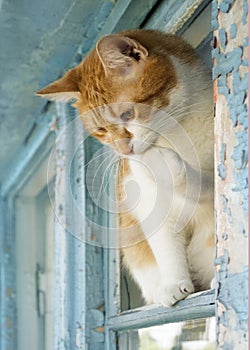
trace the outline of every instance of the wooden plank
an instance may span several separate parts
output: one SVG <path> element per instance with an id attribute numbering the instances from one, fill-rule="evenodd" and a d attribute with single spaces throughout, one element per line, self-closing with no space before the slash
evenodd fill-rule
<path id="1" fill-rule="evenodd" d="M 145 28 L 154 29 L 159 29 L 171 33 L 175 33 L 183 27 L 184 25 L 200 6 L 204 6 L 209 2 L 205 0 L 188 0 L 184 1 L 180 0 L 170 0 L 162 2 L 155 12 L 150 18 L 146 24 L 145 22 Z"/>
<path id="2" fill-rule="evenodd" d="M 104 287 L 105 309 L 105 323 L 104 321 L 105 329 L 105 343 L 104 345 L 106 350 L 116 350 L 116 336 L 114 332 L 109 330 L 108 323 L 109 317 L 114 316 L 118 313 L 119 303 L 119 291 L 120 287 L 118 283 L 118 278 L 119 254 L 116 249 L 112 249 L 104 248 Z"/>
<path id="3" fill-rule="evenodd" d="M 1 258 L 0 262 L 1 268 L 1 274 L 0 278 L 1 282 L 0 295 L 1 305 L 0 303 L 1 315 L 0 327 L 1 331 L 0 335 L 1 340 L 0 345 L 1 349 L 17 349 L 17 312 L 16 297 L 17 293 L 16 288 L 17 269 L 16 260 L 16 204 L 15 200 L 20 191 L 30 179 L 38 168 L 40 164 L 48 154 L 48 152 L 54 141 L 53 125 L 56 120 L 54 107 L 48 112 L 37 117 L 25 142 L 20 146 L 18 156 L 12 161 L 8 170 L 8 174 L 1 185 L 0 194 L 0 201 L 2 205 L 1 211 L 2 215 L 0 239 L 1 253 Z"/>
<path id="4" fill-rule="evenodd" d="M 82 143 L 83 137 L 83 128 L 79 119 L 75 119 L 75 113 L 69 105 L 57 104 L 60 120 L 57 140 L 55 145 L 56 163 L 55 204 L 55 280 L 55 301 L 54 305 L 55 315 L 55 335 L 54 348 L 62 350 L 80 348 L 86 348 L 87 338 L 91 332 L 90 328 L 92 324 L 86 322 L 87 314 L 86 306 L 87 304 L 87 296 L 86 289 L 88 273 L 85 269 L 87 257 L 86 245 L 84 240 L 85 234 L 84 219 L 81 214 L 85 211 L 84 151 Z M 92 318 L 94 323 L 95 315 L 92 311 L 87 315 Z"/>
<path id="5" fill-rule="evenodd" d="M 74 118 L 73 127 L 74 138 L 70 135 L 65 146 L 73 148 L 72 156 L 68 163 L 71 168 L 71 175 L 77 181 L 70 181 L 70 185 L 75 204 L 75 207 L 67 208 L 68 214 L 73 217 L 75 230 L 77 232 L 82 232 L 80 239 L 74 236 L 74 232 L 68 233 L 68 280 L 69 282 L 68 287 L 69 291 L 67 304 L 65 302 L 64 309 L 70 304 L 70 309 L 68 312 L 68 328 L 70 332 L 70 348 L 75 349 L 84 348 L 86 343 L 86 301 L 87 297 L 86 288 L 86 270 L 82 267 L 86 266 L 86 256 L 85 231 L 83 225 L 84 221 L 81 214 L 85 212 L 85 189 L 84 154 L 84 149 L 82 142 L 84 136 L 82 123 L 79 118 L 74 119 L 76 115 L 76 113 L 71 106 L 67 106 L 67 112 L 73 120 Z M 75 210 L 76 206 L 80 210 Z M 66 202 L 70 199 L 66 198 Z"/>
<path id="6" fill-rule="evenodd" d="M 115 7 L 102 30 L 102 35 L 107 34 L 114 32 L 118 32 L 123 30 L 128 29 L 140 28 L 143 22 L 157 2 L 157 0 L 137 1 L 126 0 L 126 1 L 120 0 Z M 122 6 L 123 12 L 121 13 L 120 9 Z M 125 5 L 126 3 L 126 9 Z"/>
<path id="7" fill-rule="evenodd" d="M 1 227 L 0 228 L 0 250 L 1 254 L 0 259 L 0 349 L 17 349 L 17 326 L 16 321 L 17 317 L 16 298 L 17 297 L 16 290 L 16 254 L 15 229 L 14 210 L 15 206 L 13 198 L 9 198 L 7 201 L 0 197 L 0 207 L 1 211 L 0 220 Z"/>
<path id="8" fill-rule="evenodd" d="M 248 107 L 248 45 L 248 6 L 247 1 L 236 0 L 232 1 L 217 0 L 213 2 L 212 21 L 215 37 L 213 55 L 214 66 L 213 73 L 215 92 L 215 184 L 216 240 L 216 298 L 217 346 L 217 350 L 228 349 L 244 350 L 248 348 L 248 264 L 248 246 L 249 242 L 248 211 L 249 202 L 248 193 L 248 144 L 249 140 L 248 129 L 249 112 Z"/>
<path id="9" fill-rule="evenodd" d="M 127 10 L 128 10 L 130 3 L 131 5 L 132 0 L 124 0 L 122 1 L 118 1 L 113 9 L 110 14 L 110 15 L 107 20 L 101 31 L 102 35 L 109 34 L 110 34 L 115 31 L 115 29 L 119 24 L 120 21 L 123 16 L 125 16 Z"/>
<path id="10" fill-rule="evenodd" d="M 124 312 L 117 316 L 109 318 L 108 329 L 115 331 L 120 331 L 143 328 L 151 326 L 160 325 L 166 323 L 177 322 L 194 319 L 201 318 L 211 317 L 215 315 L 215 295 L 213 290 L 207 291 L 197 295 L 193 295 L 193 297 L 179 302 L 174 306 L 170 308 L 159 306 L 148 306 Z"/>
<path id="11" fill-rule="evenodd" d="M 78 50 L 78 54 L 80 54 L 78 58 L 80 60 L 93 48 L 96 42 L 101 36 L 124 30 L 126 29 L 139 28 L 148 14 L 157 2 L 157 0 L 147 0 L 147 2 L 130 0 L 120 0 L 114 3 L 112 8 L 108 10 L 106 14 L 106 18 L 104 18 L 104 12 L 100 10 L 100 12 L 93 21 L 84 37 L 79 49 Z M 75 56 L 70 65 L 71 66 L 75 65 Z"/>
<path id="12" fill-rule="evenodd" d="M 55 192 L 55 218 L 56 216 L 54 233 L 55 239 L 55 289 L 54 294 L 55 302 L 54 307 L 55 321 L 54 332 L 55 336 L 54 341 L 54 348 L 60 350 L 65 350 L 68 346 L 69 341 L 67 332 L 68 328 L 68 311 L 65 307 L 68 300 L 67 275 L 68 271 L 67 260 L 67 248 L 68 250 L 66 231 L 66 206 L 65 189 L 67 180 L 65 172 L 65 168 L 68 164 L 67 135 L 65 130 L 55 144 L 56 158 L 56 169 Z M 59 128 L 57 128 L 57 133 L 67 126 L 67 116 L 65 111 L 65 107 L 61 107 L 61 110 L 57 112 L 60 117 L 60 121 Z"/>

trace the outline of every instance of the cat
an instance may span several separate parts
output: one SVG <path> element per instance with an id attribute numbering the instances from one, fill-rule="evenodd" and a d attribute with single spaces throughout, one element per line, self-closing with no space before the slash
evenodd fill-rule
<path id="1" fill-rule="evenodd" d="M 102 143 L 111 146 L 120 157 L 117 179 L 117 195 L 120 210 L 119 219 L 123 262 L 140 288 L 146 303 L 155 303 L 167 306 L 171 306 L 195 291 L 209 289 L 214 273 L 213 261 L 214 257 L 213 150 L 213 95 L 211 79 L 209 73 L 192 47 L 180 37 L 154 30 L 130 30 L 105 36 L 96 43 L 95 47 L 81 63 L 66 73 L 63 77 L 37 92 L 37 95 L 50 99 L 68 102 L 73 99 L 86 129 Z"/>

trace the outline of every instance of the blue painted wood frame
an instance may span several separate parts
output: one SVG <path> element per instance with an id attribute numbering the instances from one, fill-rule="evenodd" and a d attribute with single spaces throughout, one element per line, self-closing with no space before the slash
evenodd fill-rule
<path id="1" fill-rule="evenodd" d="M 138 317 L 142 317 L 141 326 L 147 326 L 152 320 L 156 324 L 170 320 L 167 310 L 142 310 L 135 313 L 119 315 L 115 318 L 117 312 L 116 299 L 111 296 L 110 291 L 117 290 L 115 275 L 116 271 L 116 253 L 112 251 L 97 249 L 93 246 L 87 247 L 83 242 L 76 239 L 58 224 L 56 231 L 57 287 L 56 291 L 58 298 L 55 308 L 57 319 L 56 325 L 57 329 L 55 343 L 57 349 L 75 348 L 80 346 L 84 347 L 87 342 L 92 349 L 114 349 L 114 331 L 121 329 L 139 327 Z M 1 187 L 1 195 L 0 202 L 2 215 L 0 228 L 1 274 L 0 300 L 1 312 L 1 350 L 9 349 L 16 349 L 16 330 L 15 325 L 16 313 L 15 300 L 16 296 L 15 281 L 15 213 L 14 203 L 15 197 L 24 184 L 33 173 L 40 161 L 47 153 L 53 142 L 53 133 L 52 129 L 57 121 L 59 129 L 73 118 L 70 110 L 53 110 L 53 104 L 50 104 L 49 111 L 37 119 L 33 135 L 20 149 L 19 158 L 15 160 L 10 168 L 9 175 Z M 174 7 L 168 7 L 172 3 L 168 1 L 161 3 L 160 12 L 155 7 L 151 18 L 146 17 L 157 1 L 140 2 L 130 1 L 120 1 L 102 9 L 104 12 L 94 22 L 71 64 L 72 66 L 87 53 L 100 35 L 127 28 L 145 26 L 150 28 L 167 29 L 173 28 L 178 29 L 197 6 L 205 3 L 204 1 L 172 2 Z M 222 279 L 221 287 L 217 289 L 217 296 L 224 304 L 235 307 L 237 312 L 239 293 L 234 294 L 228 299 L 227 294 L 231 281 L 245 285 L 246 279 L 246 270 L 239 275 L 230 276 L 230 282 L 226 281 L 226 275 L 222 274 L 217 278 Z M 225 95 L 232 111 L 234 106 L 230 103 L 237 100 L 237 95 L 230 101 L 230 96 L 224 88 L 226 87 L 223 77 L 231 71 L 221 53 L 215 50 L 214 55 L 219 63 L 214 72 L 214 77 L 219 78 L 220 93 Z M 237 191 L 241 191 L 246 166 L 238 168 L 240 157 L 237 152 L 232 155 L 235 159 L 235 168 L 237 172 L 235 183 L 239 185 Z M 180 307 L 188 310 L 188 316 L 177 312 L 176 319 L 180 320 L 192 316 L 192 303 L 188 301 L 182 301 Z M 84 190 L 84 170 L 80 167 L 80 181 L 73 190 L 78 193 Z M 243 151 L 248 142 L 245 128 L 243 134 L 236 134 Z M 245 308 L 245 294 L 240 296 L 240 312 L 244 317 L 244 325 L 247 318 Z M 214 5 L 213 19 L 214 29 L 218 28 L 217 1 L 213 1 Z M 213 302 L 211 295 L 206 297 L 209 303 L 205 316 L 212 315 Z M 229 2 L 220 1 L 222 12 L 230 10 Z M 81 156 L 74 166 L 81 165 L 86 155 L 83 148 Z M 225 33 L 221 30 L 219 36 L 222 46 L 226 44 Z M 216 262 L 221 267 L 228 265 L 228 260 L 221 259 Z M 223 182 L 223 156 L 218 171 Z M 103 27 L 96 29 L 96 25 L 104 16 L 105 20 Z M 237 54 L 233 59 L 233 68 L 237 74 Z M 178 16 L 167 17 L 178 6 Z M 241 114 L 239 122 L 247 125 L 245 115 Z M 231 33 L 232 37 L 238 33 L 234 26 L 232 22 Z M 247 88 L 243 80 L 238 80 L 246 94 Z M 81 206 L 86 204 L 84 199 L 81 195 L 78 199 Z M 200 304 L 205 296 L 201 296 L 193 300 Z M 72 140 L 68 139 L 63 145 L 64 149 L 66 145 L 70 147 Z M 105 316 L 101 304 L 106 301 L 106 311 Z M 67 204 L 65 199 L 57 198 L 57 204 L 64 200 L 65 208 Z M 246 10 L 241 21 L 247 21 Z M 163 17 L 163 25 L 159 22 L 161 13 Z M 85 297 L 86 287 L 91 295 Z M 58 155 L 57 163 L 59 167 L 61 159 Z M 79 129 L 76 135 L 80 136 L 82 131 Z M 86 274 L 83 266 L 87 266 L 88 270 Z M 60 205 L 56 209 L 60 215 Z M 103 272 L 97 274 L 97 268 Z M 218 322 L 225 322 L 218 317 Z M 238 87 L 235 80 L 234 89 Z M 248 45 L 245 39 L 243 46 Z M 247 64 L 245 60 L 242 65 Z"/>

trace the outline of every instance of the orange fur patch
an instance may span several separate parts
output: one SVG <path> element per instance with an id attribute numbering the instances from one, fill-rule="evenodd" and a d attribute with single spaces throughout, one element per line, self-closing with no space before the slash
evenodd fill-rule
<path id="1" fill-rule="evenodd" d="M 122 249 L 123 261 L 125 265 L 134 268 L 139 268 L 149 264 L 156 264 L 155 258 L 149 245 L 142 230 L 141 229 L 140 225 L 136 220 L 130 213 L 125 210 L 122 210 L 119 215 L 119 225 L 121 230 L 120 237 L 120 243 L 123 248 Z M 128 175 L 130 171 L 129 166 L 127 159 L 121 159 L 120 162 L 119 171 L 117 181 L 117 193 L 118 201 L 121 203 L 124 197 L 123 182 L 124 177 Z M 132 233 L 132 238 L 129 234 L 129 237 L 123 236 L 123 232 L 126 234 L 126 232 L 129 227 L 131 227 Z M 126 229 L 124 232 L 122 228 Z"/>

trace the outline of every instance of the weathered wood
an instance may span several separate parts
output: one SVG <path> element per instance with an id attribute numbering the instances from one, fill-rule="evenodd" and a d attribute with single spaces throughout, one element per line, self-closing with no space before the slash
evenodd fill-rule
<path id="1" fill-rule="evenodd" d="M 13 197 L 6 200 L 0 199 L 0 211 L 1 209 L 0 222 L 1 226 L 0 231 L 0 250 L 1 254 L 0 259 L 0 308 L 0 349 L 17 349 L 17 336 L 16 319 L 17 315 L 16 302 L 16 266 L 15 264 L 16 260 L 15 255 L 16 251 L 15 234 L 14 205 Z"/>
<path id="2" fill-rule="evenodd" d="M 106 3 L 105 8 L 102 9 L 96 17 L 90 26 L 78 50 L 79 55 L 77 56 L 80 61 L 94 46 L 96 42 L 100 36 L 114 33 L 122 30 L 134 28 L 139 28 L 145 19 L 148 14 L 157 2 L 157 0 L 148 0 L 145 2 L 141 1 L 129 0 L 122 0 L 114 2 Z M 75 60 L 74 58 L 71 65 L 75 65 Z"/>
<path id="3" fill-rule="evenodd" d="M 217 44 L 213 54 L 215 64 L 214 75 L 216 82 L 217 101 L 216 106 L 216 161 L 218 166 L 216 176 L 217 250 L 217 276 L 219 283 L 216 287 L 217 307 L 217 349 L 245 349 L 247 344 L 247 236 L 248 230 L 246 221 L 247 211 L 247 129 L 248 125 L 247 86 L 247 5 L 246 1 L 233 1 L 213 0 L 213 22 Z M 65 228 L 57 221 L 56 234 L 56 281 L 55 328 L 56 334 L 55 349 L 84 348 L 86 342 L 93 350 L 115 348 L 115 340 L 114 331 L 132 329 L 202 317 L 214 316 L 214 293 L 210 292 L 180 302 L 173 308 L 154 307 L 129 311 L 116 316 L 118 288 L 116 277 L 118 262 L 114 251 L 109 252 L 93 246 L 86 248 L 85 244 L 66 232 Z M 40 118 L 28 140 L 20 149 L 20 154 L 1 187 L 1 213 L 6 216 L 1 223 L 1 337 L 1 349 L 16 348 L 15 310 L 15 258 L 14 207 L 9 195 L 15 195 L 35 170 L 37 165 L 51 145 L 51 129 L 55 128 L 57 120 L 51 103 L 48 113 Z M 78 52 L 78 59 L 87 53 L 100 35 L 127 28 L 140 26 L 156 1 L 144 2 L 128 0 L 104 4 L 94 23 Z M 208 2 L 199 0 L 187 1 L 164 1 L 146 23 L 146 28 L 155 28 L 173 32 L 178 31 L 196 7 Z M 67 198 L 63 197 L 63 176 L 60 172 L 61 166 L 70 165 L 64 158 L 65 147 L 71 145 L 72 139 L 67 138 L 57 158 L 58 173 L 56 211 L 59 219 L 64 215 L 74 214 L 67 206 Z M 79 182 L 74 186 L 74 193 L 84 193 L 83 168 L 80 168 Z M 84 164 L 83 158 L 76 161 L 75 166 Z M 111 337 L 103 332 L 105 326 L 110 331 Z M 90 205 L 86 210 L 97 216 Z M 91 227 L 87 227 L 86 234 L 91 236 Z M 79 196 L 80 206 L 85 205 Z M 78 229 L 80 222 L 75 218 Z M 86 300 L 86 290 L 89 295 Z M 104 279 L 107 283 L 104 288 Z"/>
<path id="4" fill-rule="evenodd" d="M 215 298 L 214 291 L 209 291 L 179 302 L 174 306 L 170 308 L 155 306 L 148 306 L 124 312 L 117 316 L 110 318 L 108 325 L 109 329 L 117 331 L 136 329 L 159 325 L 166 323 L 183 321 L 189 319 L 205 318 L 214 316 L 215 312 Z"/>
<path id="5" fill-rule="evenodd" d="M 164 30 L 163 31 L 171 33 L 175 33 L 180 30 L 195 12 L 198 8 L 202 6 L 206 6 L 208 2 L 207 0 L 187 0 L 185 1 L 180 0 L 176 1 L 165 1 L 160 4 L 157 8 L 155 12 L 151 15 L 149 20 L 145 23 L 144 28 Z"/>
<path id="6" fill-rule="evenodd" d="M 248 266 L 248 143 L 248 50 L 248 37 L 247 22 L 248 6 L 246 1 L 235 0 L 235 1 L 214 0 L 212 19 L 215 38 L 215 47 L 213 51 L 214 68 L 216 112 L 215 119 L 215 151 L 216 167 L 215 180 L 216 232 L 216 264 L 217 276 L 216 295 L 217 301 L 216 306 L 217 328 L 217 349 L 233 349 L 242 350 L 247 348 L 248 344 L 247 336 L 248 326 L 248 294 L 247 290 L 248 280 L 247 276 Z"/>
<path id="7" fill-rule="evenodd" d="M 55 192 L 55 288 L 55 303 L 54 307 L 55 317 L 55 331 L 54 348 L 60 350 L 80 348 L 85 348 L 88 334 L 88 329 L 85 325 L 86 321 L 86 269 L 85 271 L 86 259 L 85 230 L 80 212 L 75 208 L 80 208 L 84 213 L 85 208 L 84 161 L 84 152 L 82 144 L 83 134 L 83 130 L 79 120 L 72 121 L 76 116 L 70 107 L 58 104 L 59 126 L 57 133 L 58 135 L 55 146 L 56 173 Z M 78 181 L 71 181 L 71 176 Z M 81 237 L 77 234 L 81 231 L 82 233 Z"/>
<path id="8" fill-rule="evenodd" d="M 36 126 L 30 134 L 25 143 L 20 146 L 20 151 L 17 158 L 12 162 L 5 180 L 1 185 L 0 192 L 1 216 L 0 240 L 1 252 L 0 261 L 1 269 L 0 280 L 1 284 L 0 291 L 0 301 L 1 299 L 0 310 L 0 349 L 17 349 L 17 309 L 16 300 L 17 296 L 16 283 L 17 272 L 16 257 L 16 198 L 23 187 L 27 183 L 47 154 L 54 140 L 53 130 L 53 123 L 56 121 L 54 109 L 48 113 L 38 118 L 35 123 Z"/>
<path id="9" fill-rule="evenodd" d="M 118 1 L 116 6 L 108 19 L 107 23 L 105 25 L 102 30 L 102 34 L 109 34 L 113 32 L 118 32 L 127 29 L 140 28 L 146 18 L 154 6 L 157 2 L 157 0 L 137 1 L 125 0 L 127 1 Z"/>

